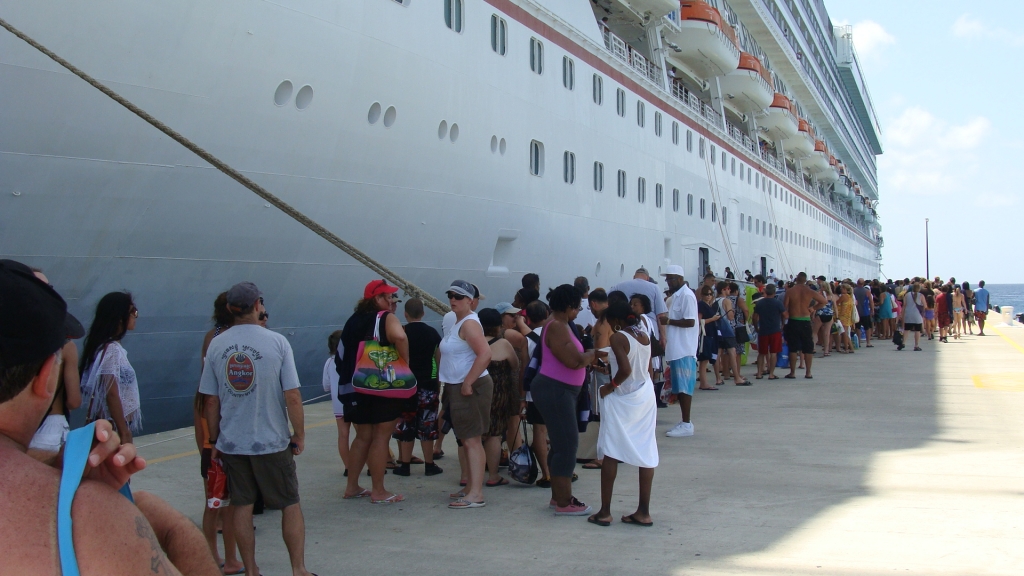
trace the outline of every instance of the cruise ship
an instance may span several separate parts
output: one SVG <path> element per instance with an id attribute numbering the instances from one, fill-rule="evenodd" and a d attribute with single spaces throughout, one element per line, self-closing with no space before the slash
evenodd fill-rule
<path id="1" fill-rule="evenodd" d="M 544 288 L 585 275 L 593 287 L 613 285 L 643 265 L 653 274 L 679 263 L 692 281 L 706 270 L 769 273 L 784 279 L 800 271 L 840 278 L 878 277 L 881 244 L 875 155 L 881 154 L 880 130 L 848 27 L 833 26 L 822 0 L 187 0 L 172 2 L 35 0 L 4 4 L 1 18 L 215 155 L 398 275 L 438 297 L 455 277 L 477 283 L 491 304 L 510 299 L 525 272 L 537 272 Z M 86 324 L 103 293 L 131 290 L 141 313 L 136 329 L 124 342 L 140 381 L 147 432 L 187 425 L 200 370 L 200 348 L 216 295 L 237 281 L 252 280 L 264 291 L 272 328 L 291 340 L 306 398 L 319 397 L 327 334 L 343 325 L 372 272 L 5 30 L 0 34 L 0 255 L 42 268 Z"/>

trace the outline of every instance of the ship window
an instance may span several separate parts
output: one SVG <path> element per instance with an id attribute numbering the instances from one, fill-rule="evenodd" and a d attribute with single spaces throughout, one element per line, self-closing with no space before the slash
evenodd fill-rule
<path id="1" fill-rule="evenodd" d="M 739 168 L 739 174 L 740 180 L 742 180 L 744 176 L 744 166 L 741 161 Z"/>
<path id="2" fill-rule="evenodd" d="M 574 60 L 565 55 L 563 58 L 563 86 L 570 90 L 574 89 L 575 76 L 574 71 Z"/>
<path id="3" fill-rule="evenodd" d="M 603 77 L 597 74 L 593 74 L 593 100 L 595 104 L 602 105 L 603 103 Z"/>
<path id="4" fill-rule="evenodd" d="M 741 212 L 740 219 L 740 229 L 742 232 L 745 228 L 745 215 Z"/>
<path id="5" fill-rule="evenodd" d="M 721 220 L 723 225 L 727 225 L 727 209 L 724 205 L 721 210 Z"/>
<path id="6" fill-rule="evenodd" d="M 663 205 L 663 185 L 659 183 L 656 186 L 656 194 L 655 199 L 657 208 L 661 208 Z"/>
<path id="7" fill-rule="evenodd" d="M 638 202 L 642 204 L 646 202 L 646 179 L 641 176 L 638 180 Z"/>
<path id="8" fill-rule="evenodd" d="M 693 216 L 693 206 L 694 202 L 693 201 L 694 199 L 692 194 L 688 194 L 687 199 L 687 212 L 689 216 Z"/>
<path id="9" fill-rule="evenodd" d="M 731 158 L 731 172 L 734 177 L 736 174 L 736 162 L 735 158 Z M 723 170 L 725 170 L 725 159 L 723 156 Z"/>
<path id="10" fill-rule="evenodd" d="M 752 224 L 752 217 L 748 215 L 747 218 L 747 229 L 748 233 L 753 231 Z"/>
<path id="11" fill-rule="evenodd" d="M 755 186 L 760 187 L 762 186 L 762 182 L 761 182 L 759 174 L 755 174 Z"/>
<path id="12" fill-rule="evenodd" d="M 616 98 L 617 112 L 620 117 L 625 117 L 625 92 L 619 87 L 616 91 Z"/>
<path id="13" fill-rule="evenodd" d="M 656 110 L 654 117 L 655 123 L 655 134 L 660 137 L 662 134 L 662 114 Z"/>
<path id="14" fill-rule="evenodd" d="M 710 144 L 710 157 L 712 166 L 713 168 L 716 162 L 716 148 L 714 144 Z"/>
<path id="15" fill-rule="evenodd" d="M 531 38 L 530 43 L 530 66 L 532 71 L 538 74 L 543 74 L 543 44 L 537 38 Z"/>
<path id="16" fill-rule="evenodd" d="M 724 172 L 727 168 L 727 156 L 725 151 L 721 151 L 721 167 Z"/>
<path id="17" fill-rule="evenodd" d="M 680 193 L 679 189 L 673 189 L 673 196 L 672 203 L 674 212 L 678 212 L 679 208 L 680 198 Z"/>
<path id="18" fill-rule="evenodd" d="M 564 182 L 568 184 L 572 184 L 575 182 L 576 170 L 575 154 L 569 151 L 565 151 L 563 155 L 563 174 Z"/>
<path id="19" fill-rule="evenodd" d="M 496 53 L 503 56 L 506 54 L 507 25 L 505 20 L 499 17 L 496 14 L 491 16 L 491 42 L 492 50 Z"/>
<path id="20" fill-rule="evenodd" d="M 748 185 L 751 184 L 751 177 L 750 172 L 751 174 L 751 169 L 748 168 L 747 171 L 747 179 Z"/>
<path id="21" fill-rule="evenodd" d="M 639 127 L 644 127 L 645 123 L 645 104 L 641 101 L 637 101 L 637 122 Z"/>
<path id="22" fill-rule="evenodd" d="M 705 140 L 702 136 L 699 140 L 699 144 L 698 149 L 700 158 L 703 159 L 705 158 Z"/>
<path id="23" fill-rule="evenodd" d="M 603 191 L 604 183 L 604 167 L 603 163 L 595 161 L 594 164 L 594 190 L 599 192 Z"/>
<path id="24" fill-rule="evenodd" d="M 621 198 L 625 198 L 626 194 L 626 172 L 622 170 L 618 170 L 617 177 L 617 195 Z"/>
<path id="25" fill-rule="evenodd" d="M 530 144 L 530 174 L 537 176 L 542 176 L 544 169 L 544 145 L 538 141 L 534 140 Z"/>
<path id="26" fill-rule="evenodd" d="M 717 207 L 715 202 L 712 202 L 711 207 L 711 218 L 712 222 L 716 222 L 717 220 Z"/>
<path id="27" fill-rule="evenodd" d="M 456 32 L 461 33 L 463 26 L 463 0 L 444 0 L 443 6 L 444 12 L 444 17 L 446 26 Z"/>
<path id="28" fill-rule="evenodd" d="M 686 148 L 688 152 L 693 152 L 693 134 L 691 130 L 687 129 L 686 138 Z"/>
<path id="29" fill-rule="evenodd" d="M 673 144 L 678 145 L 679 143 L 679 125 L 677 121 L 673 121 L 672 126 L 672 138 Z"/>
<path id="30" fill-rule="evenodd" d="M 699 204 L 700 208 L 700 212 L 699 214 L 701 219 L 705 219 L 705 208 L 706 202 L 705 204 L 705 199 L 701 198 Z"/>
<path id="31" fill-rule="evenodd" d="M 761 220 L 757 219 L 755 221 L 755 228 L 756 234 L 760 234 L 761 224 L 760 226 L 760 221 Z"/>

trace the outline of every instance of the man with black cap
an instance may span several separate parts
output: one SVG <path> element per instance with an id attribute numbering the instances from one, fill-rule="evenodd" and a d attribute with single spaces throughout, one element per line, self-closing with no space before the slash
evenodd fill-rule
<path id="1" fill-rule="evenodd" d="M 133 574 L 152 573 L 216 575 L 220 573 L 200 531 L 192 522 L 158 498 L 143 492 L 134 492 L 135 505 L 117 491 L 131 475 L 146 466 L 131 445 L 121 446 L 108 421 L 101 421 L 83 431 L 71 433 L 77 447 L 68 447 L 63 457 L 64 473 L 26 456 L 27 445 L 51 406 L 63 360 L 61 350 L 67 340 L 67 305 L 60 296 L 25 265 L 10 261 L 0 261 L 0 478 L 4 478 L 0 499 L 0 538 L 6 550 L 0 557 L 0 574 Z M 58 493 L 68 505 L 58 515 Z"/>
<path id="2" fill-rule="evenodd" d="M 253 508 L 258 493 L 262 494 L 268 508 L 282 510 L 282 529 L 294 576 L 308 576 L 304 563 L 304 520 L 300 504 L 294 456 L 301 454 L 304 448 L 304 417 L 298 378 L 292 348 L 285 336 L 259 326 L 259 317 L 265 310 L 261 293 L 254 283 L 242 282 L 231 287 L 226 294 L 227 307 L 235 319 L 232 328 L 213 338 L 207 350 L 199 392 L 207 396 L 205 415 L 209 429 L 209 442 L 214 445 L 210 455 L 223 461 L 235 514 L 236 537 L 246 574 L 260 574 L 255 559 Z"/>

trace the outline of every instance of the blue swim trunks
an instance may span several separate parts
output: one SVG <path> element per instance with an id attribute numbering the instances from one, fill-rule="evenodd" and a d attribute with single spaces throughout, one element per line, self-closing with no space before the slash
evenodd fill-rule
<path id="1" fill-rule="evenodd" d="M 695 390 L 697 373 L 697 362 L 695 357 L 685 357 L 675 360 L 668 361 L 671 381 L 671 391 L 675 394 L 684 394 L 692 396 Z"/>

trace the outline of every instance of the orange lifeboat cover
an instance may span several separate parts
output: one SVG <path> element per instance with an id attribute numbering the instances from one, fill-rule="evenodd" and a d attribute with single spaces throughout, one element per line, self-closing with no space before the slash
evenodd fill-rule
<path id="1" fill-rule="evenodd" d="M 720 26 L 723 31 L 730 40 L 738 50 L 742 50 L 741 49 L 738 38 L 736 33 L 732 26 L 728 25 L 723 25 L 725 26 Z M 742 58 L 740 67 L 742 68 Z"/>
<path id="2" fill-rule="evenodd" d="M 681 2 L 679 16 L 680 20 L 697 20 L 712 23 L 721 28 L 722 26 L 721 16 L 718 10 L 714 7 L 704 2 Z"/>
<path id="3" fill-rule="evenodd" d="M 798 130 L 801 132 L 810 133 L 810 126 L 807 121 L 803 119 L 799 119 L 798 124 Z"/>
<path id="4" fill-rule="evenodd" d="M 770 107 L 778 108 L 782 108 L 787 110 L 791 110 L 792 105 L 789 99 L 784 95 L 780 93 L 775 93 L 773 101 Z"/>
<path id="5" fill-rule="evenodd" d="M 814 150 L 817 152 L 821 152 L 825 153 L 826 151 L 825 143 L 824 142 L 820 140 L 816 140 L 815 143 Z"/>
<path id="6" fill-rule="evenodd" d="M 739 62 L 739 69 L 754 71 L 761 75 L 762 69 L 760 61 L 753 55 L 745 52 L 741 52 Z"/>
<path id="7" fill-rule="evenodd" d="M 835 167 L 835 165 L 836 167 L 838 162 L 837 160 L 834 156 L 830 156 L 829 162 L 831 166 Z"/>

